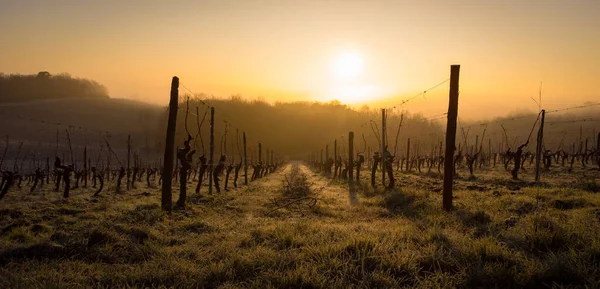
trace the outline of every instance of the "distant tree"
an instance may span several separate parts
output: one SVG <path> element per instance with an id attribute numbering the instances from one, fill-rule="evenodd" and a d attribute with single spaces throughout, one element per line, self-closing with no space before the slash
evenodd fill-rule
<path id="1" fill-rule="evenodd" d="M 37 77 L 40 78 L 50 78 L 51 76 L 49 72 L 45 71 L 42 71 L 38 73 Z"/>
<path id="2" fill-rule="evenodd" d="M 56 75 L 52 75 L 47 71 L 41 71 L 36 75 L 0 74 L 0 103 L 36 100 L 66 98 L 108 98 L 108 92 L 105 86 L 91 80 L 78 78 L 74 78 L 68 74 L 64 73 Z"/>
<path id="3" fill-rule="evenodd" d="M 235 102 L 242 102 L 242 99 L 241 95 L 237 94 L 235 95 L 231 95 L 230 100 L 230 101 Z"/>

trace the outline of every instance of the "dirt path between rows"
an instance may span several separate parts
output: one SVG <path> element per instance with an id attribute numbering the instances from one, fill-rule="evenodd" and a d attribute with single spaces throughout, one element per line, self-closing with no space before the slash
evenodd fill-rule
<path id="1" fill-rule="evenodd" d="M 336 222 L 348 216 L 352 210 L 349 200 L 349 192 L 345 187 L 321 176 L 313 171 L 301 162 L 290 162 L 273 174 L 253 182 L 247 186 L 215 197 L 223 200 L 222 206 L 216 206 L 212 208 L 217 214 L 202 217 L 213 223 L 218 223 L 220 228 L 231 232 L 241 232 L 275 224 L 283 222 L 303 222 L 308 220 L 325 219 Z M 294 214 L 283 208 L 274 214 L 266 214 L 274 208 L 273 200 L 281 198 L 286 176 L 291 173 L 293 166 L 298 166 L 300 174 L 305 175 L 311 189 L 311 197 L 317 198 L 317 205 L 318 209 L 328 214 L 316 214 L 308 209 L 306 215 Z"/>

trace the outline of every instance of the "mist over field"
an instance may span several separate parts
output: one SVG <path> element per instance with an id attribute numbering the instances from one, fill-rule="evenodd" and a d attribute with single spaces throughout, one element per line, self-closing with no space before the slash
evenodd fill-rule
<path id="1" fill-rule="evenodd" d="M 52 152 L 56 151 L 56 132 L 60 134 L 58 148 L 59 154 L 64 154 L 68 148 L 65 142 L 64 127 L 71 131 L 72 142 L 80 152 L 87 143 L 91 150 L 98 150 L 106 136 L 115 141 L 114 148 L 126 149 L 127 136 L 132 135 L 134 149 L 152 155 L 153 160 L 160 158 L 162 153 L 168 110 L 164 107 L 131 100 L 110 98 L 101 84 L 88 80 L 72 79 L 72 92 L 63 85 L 65 75 L 46 75 L 41 72 L 37 75 L 4 77 L 0 102 L 0 127 L 5 135 L 11 135 L 10 142 L 17 144 L 23 140 L 25 147 Z M 372 125 L 381 126 L 381 113 L 379 108 L 364 105 L 358 108 L 344 104 L 336 100 L 328 102 L 310 102 L 304 101 L 268 103 L 260 100 L 250 100 L 240 96 L 217 98 L 200 94 L 192 95 L 183 90 L 180 96 L 177 133 L 177 143 L 182 143 L 186 136 L 185 127 L 186 115 L 185 110 L 189 107 L 187 118 L 188 129 L 194 137 L 197 133 L 197 122 L 208 116 L 209 106 L 215 107 L 217 118 L 225 119 L 215 123 L 218 152 L 238 152 L 236 138 L 245 131 L 253 142 L 262 142 L 278 149 L 278 153 L 293 159 L 299 159 L 353 130 L 357 136 L 357 150 L 365 152 L 368 147 L 374 148 L 378 147 Z M 424 150 L 430 151 L 444 139 L 446 114 L 426 115 L 413 111 L 406 105 L 388 110 L 389 137 L 397 153 L 405 151 L 408 137 L 419 143 Z M 593 147 L 600 109 L 596 102 L 581 103 L 582 108 L 562 110 L 548 115 L 544 144 L 550 149 L 558 150 L 580 141 L 580 132 L 583 141 L 588 140 L 589 148 Z M 462 120 L 459 127 L 466 133 L 459 132 L 458 143 L 469 143 L 473 146 L 477 136 L 483 137 L 483 129 L 487 130 L 485 143 L 491 142 L 495 145 L 508 139 L 508 144 L 512 147 L 527 139 L 538 114 L 532 110 L 521 110 L 500 117 Z M 41 92 L 23 91 L 19 98 L 13 98 L 12 89 L 35 79 L 40 82 L 33 87 L 40 86 Z M 209 128 L 205 124 L 200 132 L 203 140 L 208 141 Z M 230 145 L 224 149 L 222 142 L 226 127 L 228 131 L 227 139 Z M 195 149 L 201 150 L 201 142 L 197 140 Z M 251 157 L 257 157 L 253 147 L 250 153 Z M 401 116 L 404 121 L 398 134 Z M 95 90 L 105 91 L 95 95 Z M 17 152 L 11 151 L 9 157 Z"/>
<path id="2" fill-rule="evenodd" d="M 0 103 L 0 288 L 541 288 L 597 288 L 600 281 L 600 96 L 596 87 L 600 74 L 599 1 L 443 1 L 374 0 L 370 1 L 221 1 L 211 0 L 151 1 L 5 0 L 0 7 Z"/>

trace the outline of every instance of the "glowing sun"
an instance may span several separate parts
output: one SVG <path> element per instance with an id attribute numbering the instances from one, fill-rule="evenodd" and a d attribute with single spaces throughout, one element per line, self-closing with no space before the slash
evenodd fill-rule
<path id="1" fill-rule="evenodd" d="M 362 73 L 363 69 L 363 60 L 360 54 L 356 52 L 352 51 L 345 51 L 336 55 L 332 63 L 331 68 L 333 75 L 338 78 L 346 80 L 354 79 Z"/>

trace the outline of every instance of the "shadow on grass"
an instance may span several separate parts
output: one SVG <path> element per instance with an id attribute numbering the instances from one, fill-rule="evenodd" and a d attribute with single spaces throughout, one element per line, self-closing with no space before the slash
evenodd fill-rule
<path id="1" fill-rule="evenodd" d="M 426 214 L 427 208 L 428 210 L 427 200 L 421 199 L 417 195 L 410 193 L 404 192 L 398 188 L 386 193 L 380 205 L 387 209 L 388 213 L 394 216 L 402 216 L 406 217 L 410 219 L 416 219 L 423 218 Z"/>

